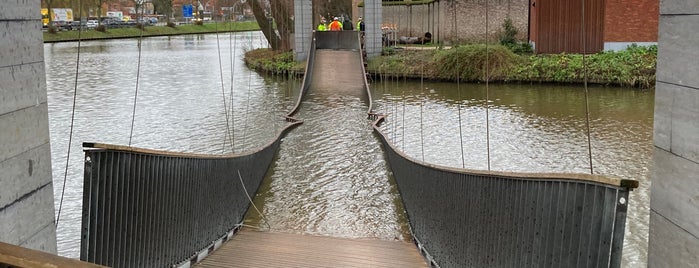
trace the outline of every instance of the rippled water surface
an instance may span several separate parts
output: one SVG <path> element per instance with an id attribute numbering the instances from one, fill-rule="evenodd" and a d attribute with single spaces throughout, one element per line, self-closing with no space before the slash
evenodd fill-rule
<path id="1" fill-rule="evenodd" d="M 138 40 L 122 40 L 83 42 L 81 48 L 72 150 L 66 185 L 66 193 L 58 229 L 59 255 L 78 257 L 82 193 L 82 156 L 80 143 L 86 141 L 126 144 L 154 149 L 217 154 L 230 149 L 232 136 L 236 153 L 268 142 L 285 123 L 281 118 L 296 101 L 300 81 L 265 78 L 247 69 L 241 61 L 244 50 L 263 45 L 260 33 L 240 33 L 235 35 L 207 35 L 149 38 L 143 40 L 133 136 L 130 132 L 138 68 Z M 376 82 L 372 85 L 377 111 L 388 115 L 388 121 L 382 126 L 392 140 L 411 156 L 447 166 L 488 169 L 488 150 L 491 169 L 530 172 L 589 172 L 588 143 L 586 131 L 584 90 L 580 87 L 536 85 L 491 85 L 488 90 L 489 104 L 486 115 L 484 85 L 407 82 L 401 81 Z M 285 232 L 386 239 L 405 239 L 409 237 L 398 194 L 378 140 L 372 133 L 366 114 L 366 104 L 360 95 L 315 90 L 310 92 L 297 116 L 305 122 L 288 134 L 254 201 L 265 216 L 263 220 L 254 210 L 249 212 L 246 221 L 249 225 Z M 593 87 L 589 92 L 592 160 L 595 173 L 640 180 L 642 187 L 631 193 L 623 263 L 624 267 L 645 266 L 648 223 L 649 182 L 647 177 L 652 141 L 653 91 Z M 55 196 L 58 205 L 66 161 L 77 52 L 76 43 L 45 44 Z M 235 118 L 226 120 L 227 112 Z"/>

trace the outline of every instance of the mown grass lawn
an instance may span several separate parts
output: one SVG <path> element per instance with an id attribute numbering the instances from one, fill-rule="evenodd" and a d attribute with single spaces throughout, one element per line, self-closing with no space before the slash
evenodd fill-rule
<path id="1" fill-rule="evenodd" d="M 43 32 L 44 42 L 58 42 L 84 40 L 106 39 L 125 38 L 135 38 L 140 37 L 174 35 L 209 33 L 239 31 L 246 31 L 259 30 L 258 24 L 254 21 L 245 21 L 241 22 L 211 23 L 200 25 L 191 24 L 187 25 L 179 25 L 174 28 L 166 26 L 146 26 L 143 31 L 135 27 L 107 29 L 105 33 L 96 30 L 74 31 L 60 31 L 55 33 Z"/>

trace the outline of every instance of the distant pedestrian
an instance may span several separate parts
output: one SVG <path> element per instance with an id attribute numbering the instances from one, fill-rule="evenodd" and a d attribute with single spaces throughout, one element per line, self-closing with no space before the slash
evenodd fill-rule
<path id="1" fill-rule="evenodd" d="M 328 27 L 330 31 L 342 31 L 343 27 L 341 23 L 340 24 L 339 19 L 338 17 L 334 17 L 333 21 L 330 23 Z"/>
<path id="2" fill-rule="evenodd" d="M 343 30 L 353 31 L 353 25 L 352 21 L 348 18 L 346 18 L 342 24 L 343 26 Z"/>
<path id="3" fill-rule="evenodd" d="M 359 17 L 358 20 L 356 27 L 356 30 L 359 31 L 365 31 L 365 25 L 363 20 L 362 17 Z"/>

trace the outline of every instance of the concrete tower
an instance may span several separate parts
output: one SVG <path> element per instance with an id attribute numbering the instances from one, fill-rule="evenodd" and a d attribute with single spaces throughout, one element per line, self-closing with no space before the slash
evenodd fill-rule
<path id="1" fill-rule="evenodd" d="M 699 1 L 665 0 L 660 2 L 659 39 L 659 49 L 657 61 L 657 80 L 655 96 L 654 155 L 654 166 L 652 174 L 650 226 L 648 256 L 648 267 L 695 267 L 699 262 L 699 75 L 699 51 L 699 36 L 696 29 L 699 24 Z"/>
<path id="2" fill-rule="evenodd" d="M 5 2 L 0 9 L 0 70 L 0 241 L 56 254 L 56 237 L 48 121 L 47 99 L 45 75 L 40 0 L 19 0 Z"/>

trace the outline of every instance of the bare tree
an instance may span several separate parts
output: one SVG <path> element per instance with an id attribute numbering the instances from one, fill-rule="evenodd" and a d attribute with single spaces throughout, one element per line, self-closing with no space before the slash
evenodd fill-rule
<path id="1" fill-rule="evenodd" d="M 154 7 L 154 11 L 159 14 L 162 14 L 166 16 L 167 22 L 170 22 L 170 17 L 171 19 L 173 11 L 172 4 L 172 0 L 152 0 L 152 3 Z"/>

